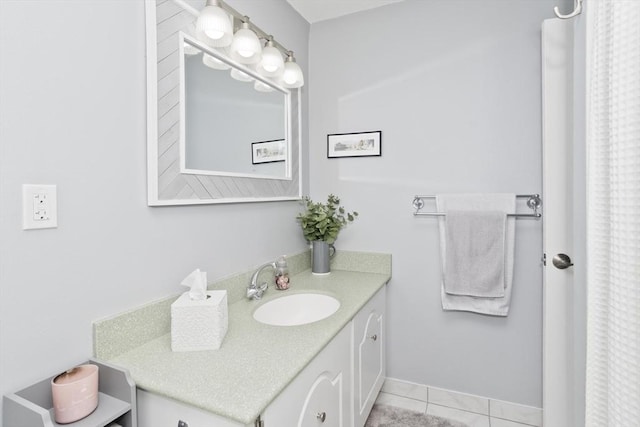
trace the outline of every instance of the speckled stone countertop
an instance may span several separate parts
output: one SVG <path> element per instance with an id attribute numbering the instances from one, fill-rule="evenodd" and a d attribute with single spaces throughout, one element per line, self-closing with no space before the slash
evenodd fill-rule
<path id="1" fill-rule="evenodd" d="M 290 258 L 291 288 L 287 291 L 277 291 L 271 286 L 261 301 L 252 301 L 242 297 L 251 271 L 209 285 L 209 289 L 228 289 L 229 321 L 228 331 L 220 349 L 214 351 L 172 352 L 170 334 L 170 304 L 175 300 L 174 296 L 110 318 L 94 322 L 94 352 L 96 357 L 127 368 L 139 388 L 155 393 L 245 424 L 252 423 L 278 395 L 332 339 L 391 277 L 391 255 L 380 254 L 340 251 L 332 262 L 330 275 L 322 276 L 312 275 L 310 269 L 304 269 L 308 264 L 309 252 Z M 306 325 L 285 327 L 265 325 L 254 320 L 252 314 L 258 306 L 272 299 L 289 294 L 310 291 L 327 294 L 337 298 L 341 304 L 337 312 L 326 319 Z"/>

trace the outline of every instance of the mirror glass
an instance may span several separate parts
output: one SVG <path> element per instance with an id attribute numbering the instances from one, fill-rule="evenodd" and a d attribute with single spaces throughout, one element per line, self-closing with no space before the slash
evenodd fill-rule
<path id="1" fill-rule="evenodd" d="M 266 80 L 260 80 L 248 70 L 236 67 L 219 54 L 187 36 L 182 35 L 183 47 L 182 64 L 184 75 L 184 143 L 183 173 L 214 174 L 232 176 L 252 176 L 283 179 L 288 176 L 288 148 L 289 134 L 286 111 L 289 105 L 287 92 Z"/>

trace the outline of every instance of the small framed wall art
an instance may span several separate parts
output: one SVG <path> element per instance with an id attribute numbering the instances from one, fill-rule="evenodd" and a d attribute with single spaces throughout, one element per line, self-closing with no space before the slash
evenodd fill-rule
<path id="1" fill-rule="evenodd" d="M 372 131 L 370 132 L 347 133 L 339 134 L 331 134 L 327 135 L 327 158 L 356 157 L 381 156 L 381 131 Z"/>
<path id="2" fill-rule="evenodd" d="M 279 140 L 275 140 L 258 142 L 251 143 L 252 151 L 252 164 L 256 164 L 278 162 L 285 161 L 286 153 L 285 141 L 283 138 Z"/>

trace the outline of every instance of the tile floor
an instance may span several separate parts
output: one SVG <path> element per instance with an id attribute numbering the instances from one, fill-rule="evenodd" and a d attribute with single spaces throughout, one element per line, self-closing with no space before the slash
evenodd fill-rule
<path id="1" fill-rule="evenodd" d="M 531 424 L 524 424 L 478 413 L 457 409 L 439 404 L 429 403 L 425 400 L 419 400 L 405 397 L 387 392 L 381 392 L 375 402 L 388 405 L 450 419 L 465 423 L 472 427 L 531 427 Z"/>

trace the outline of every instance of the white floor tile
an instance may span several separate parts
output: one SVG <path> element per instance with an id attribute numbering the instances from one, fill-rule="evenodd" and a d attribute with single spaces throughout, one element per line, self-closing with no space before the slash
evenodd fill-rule
<path id="1" fill-rule="evenodd" d="M 489 399 L 478 396 L 461 393 L 437 388 L 433 387 L 429 387 L 429 403 L 433 403 L 437 405 L 453 408 L 485 415 L 489 415 Z"/>
<path id="2" fill-rule="evenodd" d="M 523 424 L 507 420 L 491 417 L 490 419 L 490 423 L 491 427 L 531 427 L 531 426 L 527 424 Z"/>
<path id="3" fill-rule="evenodd" d="M 471 427 L 490 427 L 489 418 L 488 416 L 451 408 L 430 403 L 429 402 L 427 409 L 427 414 L 446 418 L 468 424 Z"/>
<path id="4" fill-rule="evenodd" d="M 427 408 L 427 403 L 418 400 L 410 399 L 405 397 L 399 396 L 392 394 L 381 392 L 376 399 L 376 403 L 386 405 L 392 406 L 416 412 L 425 413 Z"/>
<path id="5" fill-rule="evenodd" d="M 388 393 L 426 402 L 428 401 L 428 387 L 423 385 L 408 382 L 389 378 L 387 378 L 383 384 L 382 391 Z"/>

